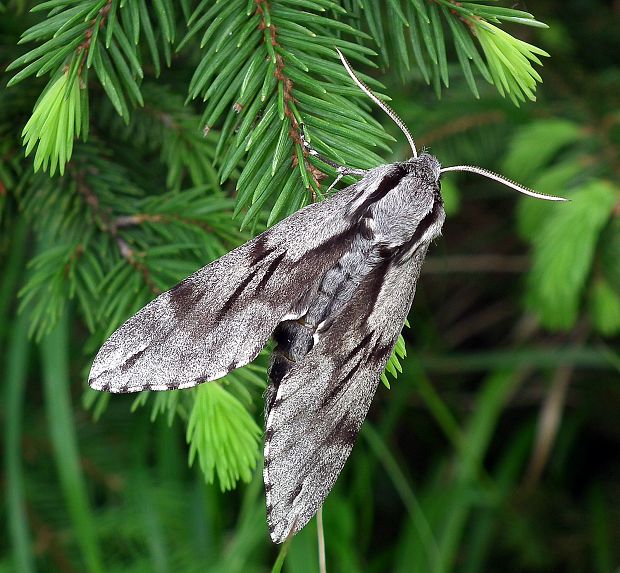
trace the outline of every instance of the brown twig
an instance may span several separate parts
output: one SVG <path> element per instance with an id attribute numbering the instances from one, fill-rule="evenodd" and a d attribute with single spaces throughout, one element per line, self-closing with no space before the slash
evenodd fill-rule
<path id="1" fill-rule="evenodd" d="M 92 44 L 92 39 L 93 31 L 97 23 L 97 19 L 100 14 L 101 18 L 99 24 L 99 30 L 104 27 L 111 9 L 112 0 L 108 0 L 104 6 L 100 9 L 99 13 L 91 22 L 92 26 L 85 31 L 85 40 L 76 49 L 77 55 L 82 57 L 79 66 L 78 74 L 81 78 L 83 67 L 85 63 Z"/>
<path id="2" fill-rule="evenodd" d="M 85 174 L 83 170 L 73 169 L 73 177 L 76 182 L 77 192 L 83 196 L 87 205 L 89 206 L 95 217 L 99 222 L 99 226 L 102 231 L 108 234 L 115 240 L 120 254 L 128 263 L 141 273 L 146 284 L 153 294 L 159 294 L 161 291 L 155 284 L 151 278 L 149 270 L 146 265 L 137 258 L 135 252 L 131 247 L 118 233 L 118 227 L 117 220 L 112 218 L 110 210 L 107 210 L 101 207 L 98 197 L 86 182 L 85 178 Z"/>
<path id="3" fill-rule="evenodd" d="M 37 555 L 41 555 L 48 554 L 55 565 L 58 571 L 65 573 L 77 573 L 69 557 L 63 548 L 63 544 L 60 539 L 60 535 L 40 519 L 34 512 L 31 507 L 27 507 L 28 521 L 35 535 L 33 542 L 33 552 Z"/>
<path id="4" fill-rule="evenodd" d="M 165 223 L 176 222 L 197 227 L 207 232 L 211 233 L 215 232 L 213 228 L 202 220 L 193 219 L 174 214 L 173 215 L 159 214 L 133 214 L 135 215 L 119 216 L 114 221 L 114 225 L 116 229 L 134 226 L 138 226 L 146 222 L 155 223 Z"/>
<path id="5" fill-rule="evenodd" d="M 530 265 L 529 258 L 525 256 L 515 256 L 495 255 L 491 254 L 489 255 L 466 255 L 444 256 L 440 258 L 430 257 L 426 259 L 423 269 L 423 274 L 472 273 L 472 274 L 485 272 L 492 273 L 522 273 L 530 269 Z"/>
<path id="6" fill-rule="evenodd" d="M 552 380 L 550 389 L 541 405 L 535 442 L 524 480 L 525 487 L 529 489 L 538 482 L 548 461 L 560 427 L 570 384 L 575 368 L 574 366 L 562 366 L 556 370 Z M 575 342 L 580 345 L 585 339 L 589 329 L 583 323 L 578 329 Z"/>
<path id="7" fill-rule="evenodd" d="M 134 214 L 136 215 L 118 216 L 114 221 L 114 225 L 116 229 L 125 227 L 138 226 L 145 222 L 153 222 L 155 223 L 164 221 L 164 216 L 160 215 L 144 214 Z"/>
<path id="8" fill-rule="evenodd" d="M 500 302 L 484 307 L 473 315 L 469 315 L 452 325 L 444 333 L 443 338 L 450 348 L 455 348 L 482 332 L 486 331 L 499 322 L 514 315 L 516 311 L 503 300 Z"/>
<path id="9" fill-rule="evenodd" d="M 472 128 L 494 123 L 501 123 L 504 119 L 504 113 L 499 111 L 492 111 L 475 114 L 468 116 L 463 116 L 437 128 L 423 135 L 418 138 L 420 146 L 428 146 L 436 141 L 440 141 L 452 135 L 464 132 Z"/>
<path id="10" fill-rule="evenodd" d="M 300 138 L 300 126 L 295 115 L 291 109 L 291 103 L 297 103 L 293 93 L 293 84 L 292 79 L 288 78 L 284 70 L 285 66 L 285 62 L 281 55 L 277 53 L 275 55 L 275 66 L 274 75 L 279 83 L 282 85 L 283 93 L 283 109 L 285 117 L 290 121 L 291 127 L 289 131 L 289 136 L 295 145 L 301 146 L 304 159 L 304 166 L 306 170 L 313 179 L 316 186 L 320 188 L 320 182 L 326 175 L 306 160 L 308 153 Z M 277 37 L 277 28 L 272 22 L 268 25 L 265 19 L 265 12 L 269 12 L 270 8 L 268 0 L 256 0 L 256 12 L 260 17 L 258 28 L 263 31 L 268 30 L 268 38 L 265 34 L 265 42 L 269 41 L 274 50 L 279 45 Z M 294 150 L 292 160 L 294 166 L 298 164 L 297 155 Z M 310 189 L 314 202 L 316 198 L 312 185 Z"/>
<path id="11" fill-rule="evenodd" d="M 275 54 L 275 66 L 274 77 L 283 85 L 284 114 L 290 120 L 292 128 L 290 134 L 296 143 L 301 143 L 299 136 L 299 124 L 290 107 L 290 103 L 296 101 L 293 95 L 293 82 L 286 75 L 283 70 L 285 66 L 284 60 L 280 54 Z M 277 27 L 271 23 L 268 25 L 265 19 L 265 12 L 270 10 L 269 2 L 266 0 L 256 0 L 256 12 L 260 17 L 258 28 L 263 31 L 268 29 L 269 33 L 269 38 L 265 38 L 265 41 L 269 41 L 274 49 L 279 45 L 277 38 Z"/>
<path id="12" fill-rule="evenodd" d="M 557 369 L 553 378 L 550 389 L 541 406 L 535 443 L 524 481 L 527 488 L 531 488 L 540 478 L 551 452 L 561 421 L 569 385 L 575 368 L 566 366 Z"/>

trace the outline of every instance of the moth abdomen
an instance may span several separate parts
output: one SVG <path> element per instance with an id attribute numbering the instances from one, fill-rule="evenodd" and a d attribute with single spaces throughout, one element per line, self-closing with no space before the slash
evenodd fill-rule
<path id="1" fill-rule="evenodd" d="M 273 334 L 273 338 L 277 344 L 272 353 L 268 373 L 270 383 L 265 394 L 265 417 L 267 417 L 277 395 L 277 391 L 281 382 L 295 364 L 306 356 L 314 344 L 313 337 L 315 328 L 309 327 L 304 319 L 283 321 L 278 325 Z"/>
<path id="2" fill-rule="evenodd" d="M 281 353 L 286 354 L 290 361 L 296 361 L 304 357 L 312 346 L 312 337 L 314 329 L 308 326 L 305 321 L 295 320 L 288 320 L 280 323 L 274 332 L 273 337 L 277 345 L 276 350 Z"/>

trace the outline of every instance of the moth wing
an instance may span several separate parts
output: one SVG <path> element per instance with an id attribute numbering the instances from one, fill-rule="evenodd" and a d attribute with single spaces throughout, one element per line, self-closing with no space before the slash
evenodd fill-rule
<path id="1" fill-rule="evenodd" d="M 199 270 L 170 290 L 161 294 L 118 328 L 99 350 L 91 369 L 88 382 L 94 389 L 113 392 L 130 392 L 187 388 L 204 381 L 217 379 L 254 359 L 263 347 L 279 322 L 304 313 L 305 299 L 316 291 L 323 274 L 332 267 L 349 246 L 355 231 L 354 221 L 348 215 L 348 208 L 365 189 L 359 182 L 320 203 L 310 205 L 282 221 L 259 236 Z"/>
<path id="2" fill-rule="evenodd" d="M 267 515 L 272 541 L 279 543 L 305 526 L 323 503 L 348 458 L 376 390 L 381 374 L 387 363 L 412 303 L 417 280 L 427 247 L 423 245 L 412 258 L 398 265 L 391 260 L 376 268 L 360 285 L 353 297 L 323 332 L 319 331 L 319 340 L 302 361 L 296 364 L 282 381 L 267 418 L 265 437 L 265 462 L 264 475 L 267 503 Z"/>

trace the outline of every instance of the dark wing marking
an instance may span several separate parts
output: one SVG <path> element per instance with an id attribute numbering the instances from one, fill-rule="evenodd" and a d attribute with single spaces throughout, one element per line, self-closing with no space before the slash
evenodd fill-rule
<path id="1" fill-rule="evenodd" d="M 170 290 L 160 295 L 117 329 L 100 349 L 91 368 L 89 383 L 94 389 L 115 392 L 187 388 L 204 381 L 217 379 L 254 359 L 281 320 L 302 315 L 307 298 L 313 295 L 322 276 L 348 248 L 357 231 L 357 220 L 348 213 L 349 206 L 381 184 L 383 168 L 376 168 L 369 176 L 320 203 L 310 205 L 279 223 L 259 236 L 199 270 Z"/>
<path id="2" fill-rule="evenodd" d="M 423 244 L 412 257 L 397 264 L 391 259 L 375 268 L 362 282 L 351 300 L 322 332 L 319 326 L 319 340 L 302 361 L 298 362 L 281 383 L 270 410 L 266 425 L 264 478 L 267 495 L 267 514 L 272 540 L 279 543 L 305 526 L 322 504 L 335 482 L 351 450 L 376 390 L 378 382 L 402 328 L 413 299 L 416 284 L 427 247 Z"/>

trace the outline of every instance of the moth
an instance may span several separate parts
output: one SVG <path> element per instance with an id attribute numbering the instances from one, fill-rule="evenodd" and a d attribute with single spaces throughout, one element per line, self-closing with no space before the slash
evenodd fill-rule
<path id="1" fill-rule="evenodd" d="M 451 171 L 473 171 L 533 197 L 551 200 L 563 199 L 538 193 L 481 168 L 467 165 L 443 167 L 433 155 L 417 152 L 413 138 L 401 120 L 356 75 L 342 54 L 337 52 L 352 80 L 399 125 L 411 146 L 412 158 L 362 171 L 340 166 L 319 155 L 320 159 L 338 168 L 338 178 L 351 173 L 362 179 L 318 203 L 310 204 L 226 255 L 204 267 L 158 297 L 119 327 L 98 351 L 89 376 L 89 385 L 96 390 L 118 393 L 189 388 L 206 381 L 216 380 L 253 360 L 272 336 L 276 343 L 269 366 L 269 383 L 265 395 L 264 474 L 268 523 L 271 539 L 278 544 L 304 527 L 322 505 L 349 456 L 380 379 L 410 309 L 423 262 L 430 243 L 440 235 L 445 216 L 441 192 L 441 174 Z"/>

